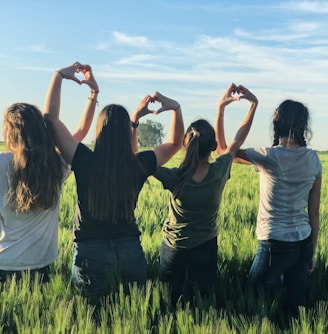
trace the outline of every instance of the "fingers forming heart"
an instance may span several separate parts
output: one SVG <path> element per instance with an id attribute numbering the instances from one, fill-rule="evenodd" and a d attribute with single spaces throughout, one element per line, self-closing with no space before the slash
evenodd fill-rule
<path id="1" fill-rule="evenodd" d="M 239 97 L 243 96 L 242 90 L 241 90 L 240 86 L 236 86 L 232 89 L 231 94 L 231 96 L 234 97 Z"/>
<path id="2" fill-rule="evenodd" d="M 151 113 L 153 113 L 157 115 L 157 114 L 161 112 L 160 111 L 162 108 L 162 103 L 158 101 L 154 100 L 151 103 L 151 110 L 148 108 L 149 109 Z"/>

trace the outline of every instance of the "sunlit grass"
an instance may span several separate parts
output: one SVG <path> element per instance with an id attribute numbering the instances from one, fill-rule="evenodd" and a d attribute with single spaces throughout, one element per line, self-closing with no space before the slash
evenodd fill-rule
<path id="1" fill-rule="evenodd" d="M 310 309 L 302 310 L 300 319 L 283 328 L 272 319 L 280 317 L 277 305 L 255 297 L 246 289 L 247 275 L 257 248 L 255 229 L 257 210 L 259 197 L 258 176 L 250 166 L 233 165 L 230 179 L 226 185 L 219 215 L 220 232 L 218 237 L 219 251 L 218 270 L 219 274 L 218 297 L 215 301 L 198 301 L 195 306 L 188 305 L 171 310 L 167 286 L 158 281 L 159 267 L 159 251 L 162 238 L 161 227 L 166 218 L 168 194 L 154 178 L 150 178 L 141 191 L 136 211 L 136 216 L 142 235 L 142 244 L 148 263 L 149 280 L 145 289 L 141 290 L 132 285 L 128 294 L 121 288 L 105 300 L 96 318 L 94 308 L 90 306 L 73 289 L 70 280 L 73 251 L 72 230 L 76 200 L 74 175 L 70 176 L 64 186 L 61 203 L 59 237 L 59 258 L 51 267 L 51 281 L 41 287 L 36 284 L 30 284 L 27 278 L 18 283 L 8 281 L 0 287 L 0 332 L 9 333 L 164 333 L 221 333 L 328 333 L 328 247 L 326 239 L 328 230 L 327 183 L 328 154 L 320 154 L 323 165 L 323 178 L 321 208 L 321 227 L 319 239 L 316 270 L 309 278 L 307 298 Z M 177 166 L 181 158 L 181 152 L 167 165 Z"/>

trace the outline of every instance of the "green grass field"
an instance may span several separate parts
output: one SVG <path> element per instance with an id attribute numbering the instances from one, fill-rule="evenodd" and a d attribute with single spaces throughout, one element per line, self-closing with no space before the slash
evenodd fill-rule
<path id="1" fill-rule="evenodd" d="M 140 195 L 136 213 L 142 236 L 142 243 L 148 262 L 149 280 L 146 288 L 141 291 L 131 285 L 130 294 L 124 294 L 123 290 L 109 296 L 100 312 L 100 321 L 96 323 L 93 317 L 93 309 L 75 292 L 70 283 L 70 272 L 73 253 L 72 228 L 76 195 L 75 191 L 74 176 L 70 176 L 63 189 L 60 216 L 59 245 L 59 258 L 52 266 L 52 281 L 44 286 L 30 285 L 27 278 L 17 284 L 11 280 L 1 286 L 0 305 L 0 332 L 9 333 L 170 333 L 197 333 L 201 334 L 228 333 L 328 333 L 328 249 L 327 245 L 328 217 L 327 171 L 328 163 L 328 154 L 320 154 L 323 166 L 323 177 L 321 209 L 321 228 L 319 238 L 316 269 L 309 279 L 307 299 L 309 308 L 302 311 L 300 319 L 291 323 L 289 327 L 282 329 L 271 320 L 278 314 L 277 305 L 260 299 L 256 299 L 244 288 L 248 272 L 257 248 L 255 233 L 255 226 L 259 196 L 258 177 L 251 166 L 233 165 L 231 176 L 225 189 L 219 217 L 219 267 L 218 300 L 198 301 L 195 307 L 179 307 L 174 311 L 170 306 L 167 287 L 158 281 L 159 261 L 159 250 L 162 236 L 161 227 L 166 217 L 168 193 L 164 191 L 159 183 L 152 178 L 144 186 Z M 179 153 L 168 165 L 177 165 L 181 157 Z"/>

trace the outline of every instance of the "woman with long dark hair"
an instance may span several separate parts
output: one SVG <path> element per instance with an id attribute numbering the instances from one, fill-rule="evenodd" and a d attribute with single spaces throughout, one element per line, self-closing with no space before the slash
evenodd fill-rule
<path id="1" fill-rule="evenodd" d="M 309 126 L 309 111 L 305 105 L 297 101 L 285 100 L 278 107 L 274 113 L 272 125 L 273 129 L 273 146 L 255 149 L 251 148 L 239 151 L 238 157 L 242 159 L 241 162 L 253 164 L 255 169 L 260 175 L 260 199 L 256 232 L 258 240 L 258 250 L 249 274 L 249 281 L 251 285 L 265 292 L 276 295 L 277 290 L 284 286 L 287 294 L 285 300 L 288 314 L 298 316 L 298 308 L 305 305 L 306 286 L 308 275 L 314 270 L 315 260 L 315 253 L 319 228 L 319 214 L 322 168 L 317 152 L 307 147 L 307 141 L 311 134 Z M 220 145 L 224 148 L 226 144 L 223 140 Z"/>
<path id="2" fill-rule="evenodd" d="M 146 179 L 155 172 L 157 168 L 169 160 L 181 148 L 183 133 L 183 123 L 180 105 L 175 101 L 155 92 L 153 96 L 145 96 L 140 103 L 131 117 L 123 106 L 116 104 L 106 105 L 101 111 L 97 121 L 95 146 L 93 150 L 78 142 L 71 136 L 66 127 L 59 119 L 61 85 L 63 78 L 76 81 L 75 73 L 79 63 L 54 72 L 49 89 L 45 111 L 47 120 L 51 122 L 54 128 L 55 140 L 67 163 L 71 164 L 76 179 L 78 198 L 78 207 L 74 227 L 75 256 L 73 262 L 73 281 L 91 301 L 97 303 L 101 297 L 110 293 L 118 282 L 129 283 L 135 282 L 140 286 L 145 284 L 147 276 L 147 264 L 140 242 L 140 234 L 134 213 L 139 193 Z M 145 151 L 135 154 L 133 144 L 140 118 L 150 113 L 149 104 L 156 101 L 163 105 L 157 112 L 168 110 L 173 110 L 170 135 L 167 141 L 151 150 Z"/>
<path id="3" fill-rule="evenodd" d="M 184 137 L 183 144 L 186 150 L 185 156 L 179 167 L 173 169 L 162 167 L 156 172 L 155 177 L 162 182 L 164 188 L 170 190 L 169 215 L 163 226 L 163 238 L 160 256 L 161 279 L 167 281 L 171 288 L 171 301 L 174 306 L 180 297 L 185 301 L 195 296 L 194 287 L 204 298 L 215 287 L 217 276 L 217 267 L 218 253 L 217 238 L 218 230 L 217 217 L 223 191 L 226 183 L 230 176 L 230 168 L 238 150 L 245 140 L 250 129 L 257 105 L 257 98 L 246 88 L 232 83 L 226 90 L 219 103 L 214 129 L 204 118 L 190 124 Z M 232 102 L 246 98 L 250 103 L 249 109 L 234 138 L 230 145 L 222 152 L 218 150 L 217 143 L 219 137 L 224 135 L 221 116 L 226 106 Z M 218 156 L 214 162 L 210 162 L 210 157 L 214 150 Z M 221 126 L 222 131 L 218 131 Z"/>
<path id="4" fill-rule="evenodd" d="M 25 103 L 14 103 L 6 110 L 4 116 L 4 136 L 7 152 L 0 153 L 0 282 L 5 281 L 7 277 L 15 276 L 17 279 L 21 277 L 23 272 L 30 272 L 31 276 L 39 275 L 42 281 L 49 281 L 49 265 L 56 260 L 58 253 L 58 242 L 59 200 L 62 183 L 69 174 L 69 168 L 56 150 L 51 134 L 41 112 L 36 106 Z M 86 135 L 89 129 L 96 106 L 88 101 L 77 131 L 73 135 L 76 140 L 82 140 Z M 85 77 L 84 83 L 93 89 L 99 90 L 90 67 L 81 66 L 80 70 Z"/>

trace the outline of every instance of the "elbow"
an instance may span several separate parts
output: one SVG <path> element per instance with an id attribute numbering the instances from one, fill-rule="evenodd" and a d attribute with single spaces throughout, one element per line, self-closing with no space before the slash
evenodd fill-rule
<path id="1" fill-rule="evenodd" d="M 183 145 L 183 134 L 179 136 L 178 137 L 178 138 L 173 141 L 172 142 L 172 146 L 174 146 L 176 150 L 177 151 L 181 149 Z"/>
<path id="2" fill-rule="evenodd" d="M 182 140 L 181 142 L 173 143 L 172 147 L 174 152 L 174 154 L 178 152 L 182 147 Z"/>
<path id="3" fill-rule="evenodd" d="M 51 116 L 51 114 L 47 113 L 46 112 L 43 116 L 45 122 L 52 122 L 50 123 L 54 122 L 54 120 Z"/>
<path id="4" fill-rule="evenodd" d="M 217 146 L 216 150 L 215 151 L 216 155 L 220 156 L 221 155 L 225 153 L 226 151 L 226 149 L 224 149 L 221 147 Z"/>

